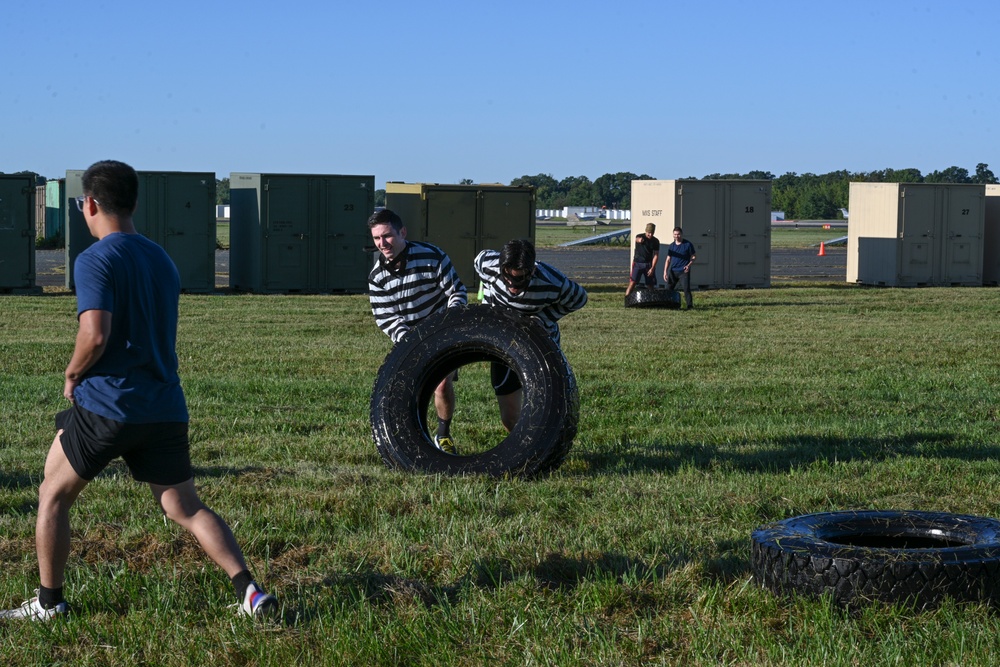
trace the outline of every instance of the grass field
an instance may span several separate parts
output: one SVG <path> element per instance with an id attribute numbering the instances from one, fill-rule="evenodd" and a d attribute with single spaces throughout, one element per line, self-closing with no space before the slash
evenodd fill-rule
<path id="1" fill-rule="evenodd" d="M 385 469 L 372 444 L 368 419 L 370 388 L 390 342 L 374 325 L 364 296 L 183 296 L 179 356 L 191 413 L 193 458 L 202 497 L 231 523 L 258 577 L 285 603 L 282 622 L 261 630 L 235 615 L 226 576 L 205 561 L 192 539 L 160 517 L 148 492 L 116 464 L 93 482 L 75 507 L 67 594 L 77 613 L 51 625 L 0 623 L 0 654 L 7 665 L 494 665 L 994 665 L 1000 663 L 1000 621 L 994 609 L 950 603 L 925 613 L 895 606 L 840 612 L 823 600 L 781 599 L 755 584 L 749 570 L 750 532 L 762 523 L 811 512 L 856 508 L 918 509 L 1000 516 L 1000 365 L 996 352 L 1000 289 L 869 289 L 836 284 L 698 293 L 694 312 L 623 310 L 619 288 L 592 288 L 589 306 L 563 320 L 563 348 L 577 375 L 581 398 L 580 432 L 565 464 L 549 478 L 531 481 L 413 475 Z M 38 484 L 55 412 L 63 408 L 62 375 L 75 337 L 74 299 L 69 296 L 0 298 L 0 607 L 17 605 L 38 584 L 33 545 Z M 456 423 L 484 408 L 470 393 L 459 403 Z M 481 382 L 472 370 L 458 384 Z"/>

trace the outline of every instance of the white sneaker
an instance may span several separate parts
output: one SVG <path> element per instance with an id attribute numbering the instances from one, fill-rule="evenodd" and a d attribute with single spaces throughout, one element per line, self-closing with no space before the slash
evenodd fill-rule
<path id="1" fill-rule="evenodd" d="M 57 616 L 66 615 L 69 609 L 68 604 L 64 601 L 51 608 L 47 609 L 43 608 L 39 602 L 36 589 L 36 596 L 26 601 L 18 608 L 0 611 L 0 619 L 25 619 L 33 621 L 47 621 Z"/>
<path id="2" fill-rule="evenodd" d="M 278 603 L 275 596 L 264 592 L 255 582 L 252 582 L 247 589 L 242 603 L 239 608 L 240 613 L 258 618 L 272 617 L 278 612 Z"/>

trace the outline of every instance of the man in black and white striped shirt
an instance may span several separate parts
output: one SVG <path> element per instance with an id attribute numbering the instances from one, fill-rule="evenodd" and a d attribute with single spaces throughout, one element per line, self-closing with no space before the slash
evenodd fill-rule
<path id="1" fill-rule="evenodd" d="M 374 214 L 368 220 L 373 242 L 381 254 L 369 275 L 369 295 L 372 311 L 377 324 L 395 343 L 400 341 L 410 329 L 428 316 L 442 311 L 446 308 L 464 306 L 467 302 L 467 292 L 446 253 L 436 246 L 420 242 L 406 240 L 406 230 L 400 217 L 391 210 L 385 209 Z M 453 379 L 450 375 L 435 390 L 434 400 L 439 422 L 434 442 L 442 451 L 458 453 L 450 434 L 450 425 L 455 406 Z"/>
<path id="2" fill-rule="evenodd" d="M 543 262 L 536 262 L 535 248 L 531 241 L 517 238 L 506 243 L 500 251 L 484 250 L 477 255 L 474 263 L 476 271 L 483 283 L 483 302 L 490 306 L 506 308 L 537 317 L 546 328 L 557 345 L 561 342 L 558 321 L 562 317 L 583 307 L 589 299 L 586 290 L 554 267 Z M 501 420 L 508 431 L 513 429 L 519 417 L 523 392 L 520 381 L 514 372 L 504 364 L 495 362 L 491 366 L 491 378 L 500 408 Z"/>

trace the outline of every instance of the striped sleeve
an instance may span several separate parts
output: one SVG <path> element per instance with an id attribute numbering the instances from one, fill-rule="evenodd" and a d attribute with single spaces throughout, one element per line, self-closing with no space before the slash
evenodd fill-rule
<path id="1" fill-rule="evenodd" d="M 519 295 L 511 295 L 500 278 L 499 253 L 494 250 L 484 250 L 475 259 L 476 270 L 484 285 L 484 301 L 487 305 L 512 309 L 526 315 L 535 315 L 547 329 L 555 342 L 560 343 L 560 335 L 557 322 L 564 316 L 581 308 L 587 303 L 588 297 L 586 290 L 554 267 L 542 262 L 536 262 L 535 272 L 527 289 Z"/>
<path id="2" fill-rule="evenodd" d="M 373 315 L 379 328 L 395 343 L 402 339 L 408 331 L 426 317 L 450 307 L 465 305 L 467 301 L 466 289 L 446 254 L 434 245 L 417 242 L 409 242 L 405 269 L 400 273 L 393 273 L 379 259 L 369 274 L 369 297 Z"/>

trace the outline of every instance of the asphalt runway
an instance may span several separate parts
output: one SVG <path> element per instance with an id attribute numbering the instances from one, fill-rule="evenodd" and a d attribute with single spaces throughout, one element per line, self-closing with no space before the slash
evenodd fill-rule
<path id="1" fill-rule="evenodd" d="M 537 258 L 558 268 L 573 280 L 586 285 L 621 285 L 623 290 L 627 283 L 632 248 L 624 246 L 597 245 L 537 249 Z M 818 256 L 816 249 L 774 248 L 771 253 L 771 284 L 777 284 L 801 281 L 814 282 L 843 282 L 846 278 L 846 248 L 842 246 L 826 247 L 825 256 Z M 36 250 L 36 285 L 42 287 L 65 287 L 65 258 L 63 250 Z M 216 289 L 226 289 L 229 285 L 229 250 L 216 251 Z M 693 269 L 697 271 L 697 261 Z"/>

